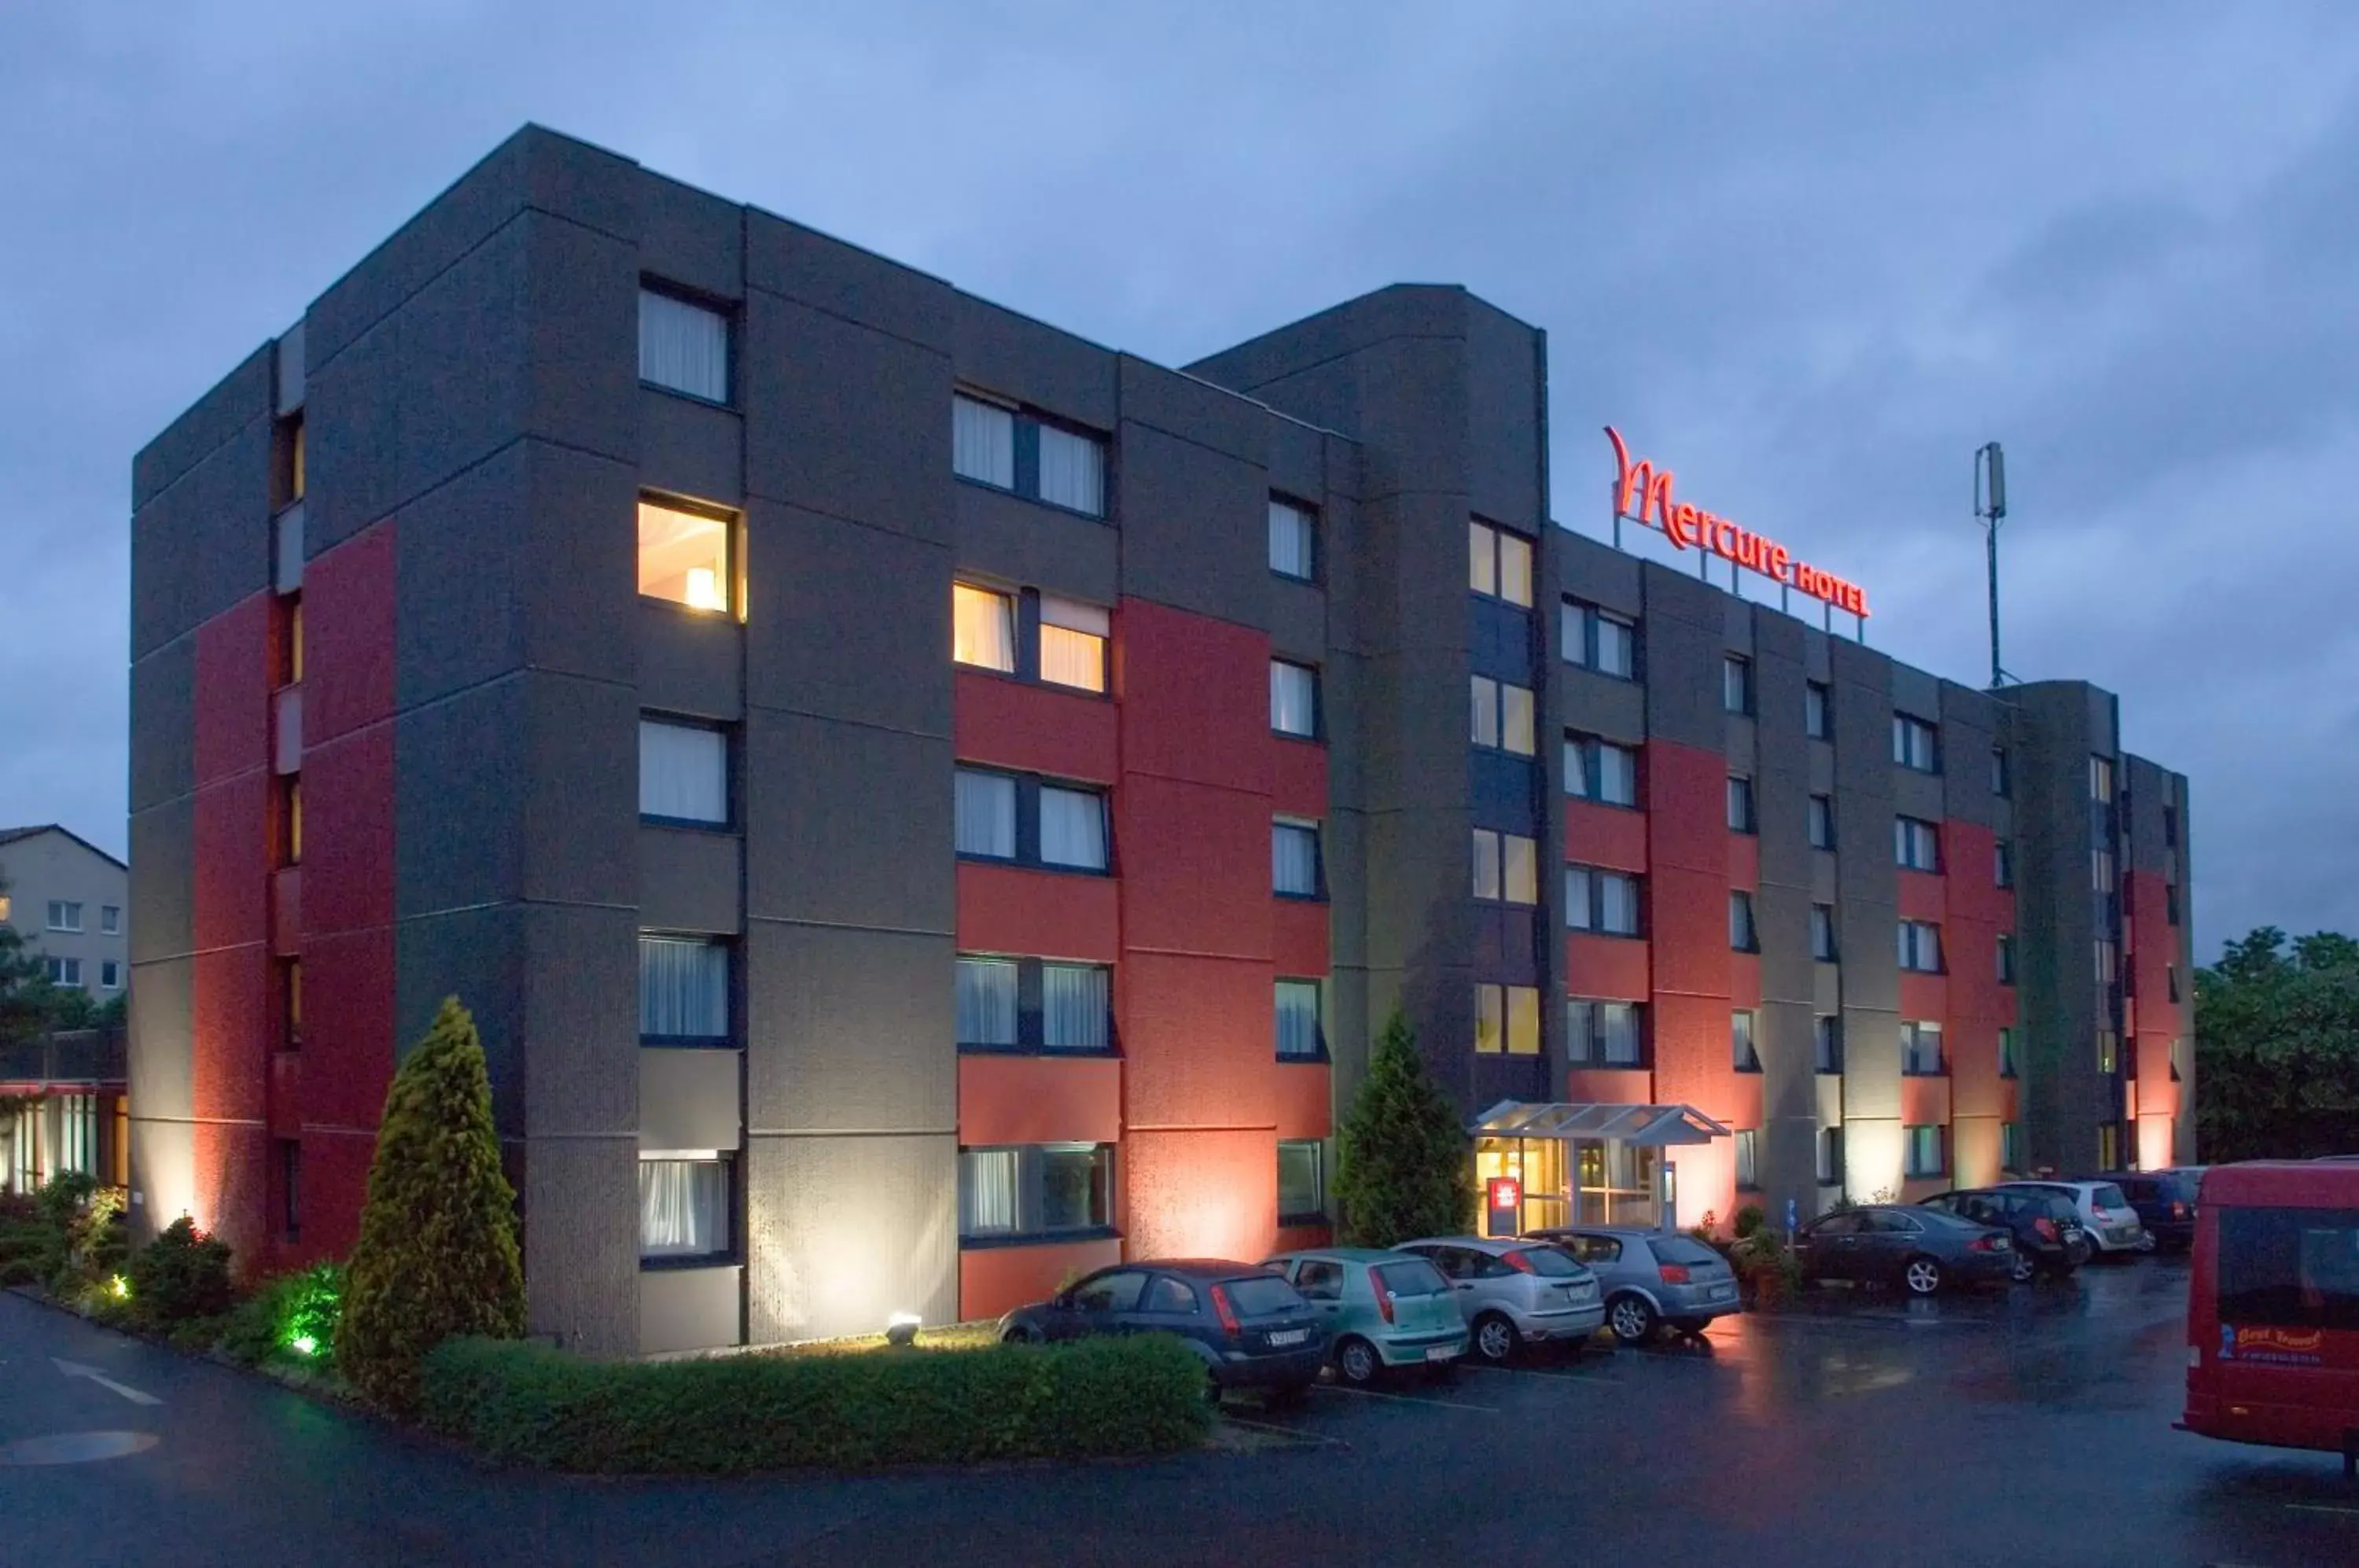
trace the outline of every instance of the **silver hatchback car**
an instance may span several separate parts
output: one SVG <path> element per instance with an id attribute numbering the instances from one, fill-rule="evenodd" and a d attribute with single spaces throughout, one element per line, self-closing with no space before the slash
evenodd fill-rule
<path id="1" fill-rule="evenodd" d="M 1644 1227 L 1598 1226 L 1552 1228 L 1530 1233 L 1531 1237 L 1561 1247 L 1596 1274 L 1603 1293 L 1606 1321 L 1620 1343 L 1632 1345 L 1647 1343 L 1666 1323 L 1682 1334 L 1699 1334 L 1711 1319 L 1740 1312 L 1739 1286 L 1732 1269 L 1717 1251 L 1690 1236 Z"/>
<path id="2" fill-rule="evenodd" d="M 1403 1243 L 1397 1249 L 1427 1258 L 1451 1282 L 1470 1329 L 1473 1351 L 1486 1362 L 1505 1362 L 1527 1343 L 1562 1342 L 1576 1353 L 1604 1321 L 1603 1294 L 1595 1276 L 1571 1255 L 1547 1242 L 1467 1236 L 1425 1238 Z"/>

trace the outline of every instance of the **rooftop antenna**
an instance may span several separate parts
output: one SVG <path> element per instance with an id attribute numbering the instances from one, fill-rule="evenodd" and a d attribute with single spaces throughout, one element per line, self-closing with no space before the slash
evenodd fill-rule
<path id="1" fill-rule="evenodd" d="M 1975 455 L 1975 515 L 1985 522 L 1992 687 L 1995 691 L 2010 681 L 2001 661 L 1998 559 L 1998 536 L 2000 525 L 2006 515 L 2005 467 L 2001 443 L 1993 441 L 1979 448 Z"/>

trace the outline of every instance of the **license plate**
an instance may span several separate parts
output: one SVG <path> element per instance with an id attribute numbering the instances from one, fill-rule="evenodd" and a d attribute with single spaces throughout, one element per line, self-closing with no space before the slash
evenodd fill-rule
<path id="1" fill-rule="evenodd" d="M 1709 1292 L 1712 1297 L 1717 1299 L 1723 1299 L 1735 1296 L 1736 1289 L 1733 1283 L 1724 1283 L 1713 1286 Z"/>
<path id="2" fill-rule="evenodd" d="M 1270 1333 L 1267 1342 L 1274 1347 L 1299 1345 L 1309 1338 L 1308 1329 L 1296 1329 Z"/>
<path id="3" fill-rule="evenodd" d="M 1453 1352 L 1447 1346 L 1436 1346 L 1428 1349 L 1425 1353 L 1425 1359 L 1430 1362 L 1442 1362 L 1453 1359 Z"/>

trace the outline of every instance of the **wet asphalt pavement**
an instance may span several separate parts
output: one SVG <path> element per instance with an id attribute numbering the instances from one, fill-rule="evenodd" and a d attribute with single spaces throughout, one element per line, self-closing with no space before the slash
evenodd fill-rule
<path id="1" fill-rule="evenodd" d="M 1796 1564 L 2233 1564 L 2261 1568 L 2359 1563 L 2359 1499 L 2332 1456 L 2234 1448 L 2172 1432 L 2182 1381 L 2184 1264 L 2150 1259 L 2084 1269 L 2077 1280 L 1921 1304 L 1866 1292 L 1822 1291 L 1799 1312 L 1723 1320 L 1707 1342 L 1402 1381 L 1372 1395 L 1321 1388 L 1306 1410 L 1281 1416 L 1237 1404 L 1224 1451 L 1148 1464 L 717 1482 L 610 1482 L 488 1470 L 440 1447 L 234 1372 L 104 1333 L 13 1295 L 0 1295 L 0 1564 L 698 1563 L 705 1568 L 802 1563 L 1151 1563 L 1452 1562 Z M 61 1446 L 132 1453 L 36 1467 L 5 1462 L 20 1441 L 104 1432 Z"/>

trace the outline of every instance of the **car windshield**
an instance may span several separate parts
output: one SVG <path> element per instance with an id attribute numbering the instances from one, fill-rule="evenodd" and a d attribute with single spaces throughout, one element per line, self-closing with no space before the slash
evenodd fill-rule
<path id="1" fill-rule="evenodd" d="M 2119 1186 L 2110 1182 L 2092 1184 L 2091 1198 L 2094 1205 L 2104 1208 L 2125 1208 L 2129 1205 Z"/>
<path id="2" fill-rule="evenodd" d="M 1287 1280 L 1272 1276 L 1235 1278 L 1223 1282 L 1223 1289 L 1236 1312 L 1243 1317 L 1258 1317 L 1287 1312 L 1303 1306 L 1302 1299 Z"/>
<path id="3" fill-rule="evenodd" d="M 1649 1238 L 1648 1245 L 1658 1261 L 1677 1265 L 1689 1265 L 1716 1263 L 1722 1261 L 1719 1254 L 1709 1247 L 1686 1236 L 1659 1236 Z"/>
<path id="4" fill-rule="evenodd" d="M 1522 1256 L 1527 1260 L 1535 1275 L 1554 1278 L 1569 1278 L 1580 1275 L 1586 1270 L 1568 1254 L 1553 1247 L 1543 1245 L 1522 1248 Z"/>
<path id="5" fill-rule="evenodd" d="M 1421 1259 L 1379 1265 L 1375 1271 L 1385 1289 L 1397 1297 L 1429 1295 L 1445 1292 L 1449 1290 L 1448 1282 L 1430 1264 Z"/>

